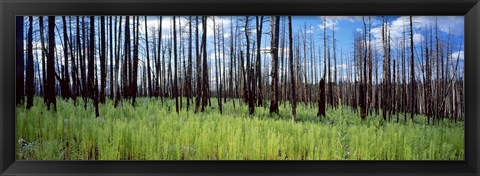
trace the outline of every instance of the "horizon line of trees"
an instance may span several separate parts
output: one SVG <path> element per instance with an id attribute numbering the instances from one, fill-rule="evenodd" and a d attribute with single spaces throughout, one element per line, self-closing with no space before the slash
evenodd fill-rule
<path id="1" fill-rule="evenodd" d="M 247 104 L 250 114 L 254 114 L 256 108 L 269 108 L 270 113 L 278 113 L 280 104 L 286 107 L 287 101 L 291 103 L 291 120 L 296 121 L 296 107 L 298 102 L 318 109 L 318 117 L 325 117 L 327 108 L 336 108 L 347 105 L 363 119 L 370 115 L 381 114 L 384 120 L 399 119 L 401 114 L 406 122 L 408 115 L 412 120 L 415 114 L 425 114 L 429 122 L 445 118 L 456 121 L 464 117 L 464 82 L 459 55 L 455 58 L 452 53 L 463 44 L 454 44 L 451 34 L 439 35 L 437 20 L 416 30 L 425 36 L 419 44 L 414 44 L 414 24 L 411 15 L 403 27 L 402 37 L 393 39 L 388 19 L 382 16 L 381 29 L 381 47 L 372 41 L 372 20 L 370 16 L 362 18 L 363 29 L 354 31 L 352 51 L 338 50 L 334 27 L 328 28 L 326 17 L 320 19 L 323 30 L 319 33 L 309 31 L 306 25 L 293 30 L 291 17 L 265 16 L 228 17 L 200 16 L 170 17 L 169 26 L 164 26 L 162 16 L 152 20 L 144 16 L 49 16 L 27 17 L 17 16 L 16 21 L 16 70 L 17 106 L 26 101 L 26 109 L 33 107 L 33 95 L 42 96 L 49 110 L 51 105 L 56 111 L 56 96 L 73 100 L 76 106 L 78 97 L 83 99 L 85 109 L 92 101 L 97 118 L 99 114 L 98 105 L 112 99 L 116 107 L 126 99 L 135 107 L 137 97 L 149 97 L 175 99 L 175 111 L 192 108 L 195 113 L 204 111 L 206 107 L 212 107 L 211 98 L 217 98 L 219 113 L 223 113 L 222 105 L 228 101 Z M 207 36 L 208 31 L 213 32 L 213 36 Z"/>

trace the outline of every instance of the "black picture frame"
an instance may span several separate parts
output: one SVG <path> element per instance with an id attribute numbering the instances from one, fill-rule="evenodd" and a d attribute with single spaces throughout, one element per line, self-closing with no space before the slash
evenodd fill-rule
<path id="1" fill-rule="evenodd" d="M 480 164 L 479 105 L 479 73 L 480 65 L 478 61 L 480 57 L 480 5 L 479 0 L 200 0 L 63 0 L 0 0 L 0 56 L 0 175 L 147 175 L 329 175 L 450 175 L 479 176 L 480 170 Z M 465 149 L 465 161 L 15 161 L 15 34 L 15 15 L 176 15 L 464 15 L 465 19 Z"/>

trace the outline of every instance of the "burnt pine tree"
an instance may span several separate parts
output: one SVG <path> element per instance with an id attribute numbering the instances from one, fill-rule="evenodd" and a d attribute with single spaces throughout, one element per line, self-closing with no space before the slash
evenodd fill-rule
<path id="1" fill-rule="evenodd" d="M 188 111 L 190 104 L 190 99 L 192 99 L 192 59 L 192 21 L 193 19 L 191 15 L 189 18 L 189 32 L 188 51 L 188 60 L 187 77 L 186 79 L 187 83 L 186 87 L 187 91 L 187 111 Z"/>
<path id="2" fill-rule="evenodd" d="M 114 67 L 113 58 L 113 54 L 114 48 L 113 50 L 114 45 L 113 40 L 113 16 L 110 16 L 109 19 L 109 39 L 110 57 L 110 85 L 110 99 L 114 100 L 114 77 Z"/>
<path id="3" fill-rule="evenodd" d="M 386 80 L 387 74 L 386 76 L 387 71 L 386 67 L 388 66 L 387 63 L 387 53 L 385 35 L 385 30 L 386 32 L 385 25 L 384 16 L 382 16 L 382 40 L 383 58 L 383 75 L 382 80 L 383 78 L 382 90 L 382 94 L 381 99 L 382 103 L 381 107 L 383 111 L 382 110 L 382 115 L 384 120 L 387 120 L 387 110 L 386 106 L 387 102 L 386 94 L 387 78 Z"/>
<path id="4" fill-rule="evenodd" d="M 55 65 L 54 59 L 55 55 L 55 32 L 54 34 L 55 26 L 55 17 L 53 16 L 48 16 L 48 35 L 49 41 L 48 39 L 49 45 L 49 49 L 47 61 L 47 97 L 47 109 L 50 110 L 50 106 L 52 103 L 55 111 L 57 110 L 56 105 L 55 84 Z"/>
<path id="5" fill-rule="evenodd" d="M 64 16 L 62 16 L 63 30 L 63 41 L 64 47 L 63 45 L 64 55 L 64 59 L 63 72 L 63 76 L 62 74 L 63 79 L 59 79 L 61 88 L 62 98 L 65 99 L 69 98 L 71 97 L 70 88 L 70 80 L 68 62 L 69 64 L 68 59 L 69 54 L 68 51 L 68 37 L 66 21 L 66 17 Z"/>
<path id="6" fill-rule="evenodd" d="M 42 95 L 43 93 L 44 99 L 44 103 L 47 103 L 47 99 L 48 97 L 46 96 L 47 82 L 46 65 L 45 61 L 47 52 L 46 51 L 44 37 L 44 23 L 43 16 L 39 16 L 39 24 L 40 36 L 42 59 L 41 57 L 42 64 L 42 82 L 44 83 L 42 88 L 43 90 Z M 22 48 L 23 50 L 23 45 Z"/>
<path id="7" fill-rule="evenodd" d="M 148 23 L 147 16 L 145 16 L 145 40 L 147 63 L 147 74 L 148 94 L 151 98 L 153 96 L 153 92 L 151 78 L 152 77 L 151 74 L 150 60 L 149 49 L 148 34 L 147 21 Z"/>
<path id="8" fill-rule="evenodd" d="M 78 57 L 79 63 L 78 61 L 80 71 L 80 75 L 79 86 L 80 93 L 85 103 L 85 106 L 84 106 L 86 109 L 86 104 L 85 86 L 85 63 L 84 38 L 84 34 L 83 30 L 84 26 L 84 17 L 82 17 L 82 35 L 80 35 L 80 19 L 78 15 L 76 19 L 76 24 L 77 28 L 76 29 L 76 37 L 77 49 Z"/>
<path id="9" fill-rule="evenodd" d="M 156 66 L 156 70 L 157 74 L 156 79 L 156 96 L 160 96 L 160 97 L 163 103 L 163 96 L 161 96 L 161 93 L 163 90 L 160 85 L 159 86 L 161 80 L 160 79 L 162 76 L 162 70 L 163 66 L 162 63 L 163 63 L 161 59 L 163 55 L 162 48 L 161 50 L 162 44 L 162 39 L 161 41 L 162 35 L 162 25 L 161 20 L 162 22 L 162 16 L 159 17 L 158 32 L 158 43 L 157 50 L 158 54 Z"/>
<path id="10" fill-rule="evenodd" d="M 372 83 L 373 85 L 372 70 L 373 70 L 372 63 L 372 57 L 371 38 L 371 18 L 369 15 L 368 21 L 369 25 L 368 36 L 368 85 L 367 89 L 368 93 L 367 100 L 367 108 L 370 115 L 373 107 L 373 90 Z"/>
<path id="11" fill-rule="evenodd" d="M 230 61 L 229 78 L 230 76 L 229 83 L 229 96 L 231 97 L 235 97 L 234 92 L 234 83 L 233 85 L 234 79 L 234 74 L 233 74 L 235 58 L 234 57 L 235 55 L 234 50 L 234 46 L 233 29 L 233 22 L 231 22 L 230 25 Z M 236 100 L 232 99 L 233 107 L 235 110 L 235 101 Z M 230 17 L 230 21 L 232 21 L 232 17 Z"/>
<path id="12" fill-rule="evenodd" d="M 256 16 L 256 29 L 257 39 L 256 62 L 256 69 L 255 74 L 256 72 L 256 76 L 257 84 L 256 82 L 258 88 L 257 92 L 257 106 L 262 106 L 263 102 L 262 88 L 261 69 L 261 50 L 260 52 L 261 44 L 262 32 L 263 24 L 263 20 L 264 16 Z"/>
<path id="13" fill-rule="evenodd" d="M 138 65 L 139 57 L 138 59 L 139 31 L 139 16 L 137 16 L 135 21 L 135 16 L 134 19 L 134 23 L 133 21 L 134 29 L 133 27 L 134 33 L 134 40 L 133 59 L 133 72 L 131 75 L 131 88 L 132 104 L 133 108 L 135 105 L 137 93 L 137 87 L 138 69 Z"/>
<path id="14" fill-rule="evenodd" d="M 131 43 L 130 32 L 130 17 L 128 16 L 126 16 L 125 23 L 125 36 L 124 41 L 125 39 L 124 49 L 124 63 L 122 67 L 123 71 L 123 76 L 122 74 L 123 80 L 122 78 L 123 84 L 123 96 L 124 98 L 128 98 L 130 93 L 129 94 L 129 89 L 130 81 L 129 76 L 129 72 L 130 48 Z"/>
<path id="15" fill-rule="evenodd" d="M 70 15 L 69 20 L 69 32 L 70 36 L 69 41 L 70 55 L 71 59 L 72 71 L 72 89 L 70 90 L 71 96 L 74 102 L 74 105 L 76 105 L 77 87 L 77 72 L 76 59 L 74 50 L 73 45 L 72 24 L 72 18 Z"/>
<path id="16" fill-rule="evenodd" d="M 87 39 L 86 33 L 85 35 L 87 28 L 86 30 L 85 24 L 86 24 L 85 20 L 85 16 L 82 16 L 82 28 L 81 32 L 82 32 L 81 38 L 82 40 L 82 44 L 80 48 L 82 48 L 82 58 L 80 59 L 81 63 L 81 69 L 82 89 L 82 94 L 84 101 L 84 107 L 86 110 L 87 104 L 88 92 L 87 73 L 86 69 L 87 53 L 88 52 L 86 48 L 87 48 L 87 44 L 86 37 Z"/>
<path id="17" fill-rule="evenodd" d="M 105 16 L 100 16 L 101 36 L 100 46 L 101 44 L 100 63 L 101 80 L 100 87 L 101 91 L 100 92 L 100 101 L 101 103 L 105 103 L 106 93 L 106 51 L 105 29 Z"/>
<path id="18" fill-rule="evenodd" d="M 334 68 L 334 72 L 332 84 L 331 86 L 332 88 L 331 93 L 332 91 L 332 99 L 333 107 L 336 108 L 337 106 L 338 97 L 337 96 L 337 65 L 336 52 L 335 35 L 335 24 L 333 24 L 332 31 L 332 40 L 333 52 Z"/>
<path id="19" fill-rule="evenodd" d="M 174 59 L 174 75 L 173 92 L 173 96 L 175 97 L 176 107 L 176 112 L 179 113 L 179 102 L 178 95 L 177 80 L 178 78 L 177 74 L 178 70 L 177 63 L 177 47 L 176 22 L 175 23 L 176 19 L 174 15 L 173 17 L 173 35 Z"/>
<path id="20" fill-rule="evenodd" d="M 26 109 L 30 109 L 33 105 L 34 87 L 34 74 L 33 53 L 33 47 L 32 43 L 33 37 L 32 38 L 33 24 L 33 17 L 29 15 L 29 25 L 27 39 L 28 37 L 27 48 L 27 59 L 26 80 L 26 92 L 27 100 Z"/>
<path id="21" fill-rule="evenodd" d="M 317 116 L 321 117 L 322 116 L 326 117 L 325 116 L 326 114 L 325 109 L 326 111 L 326 105 L 325 85 L 325 81 L 327 68 L 326 64 L 327 56 L 326 45 L 327 47 L 326 38 L 326 20 L 325 16 L 323 22 L 323 26 L 324 34 L 323 32 L 324 46 L 324 64 L 323 75 L 320 82 L 319 86 L 320 92 L 320 96 L 318 102 L 318 111 Z"/>
<path id="22" fill-rule="evenodd" d="M 360 106 L 361 110 L 360 115 L 362 120 L 365 120 L 367 111 L 366 108 L 367 107 L 366 102 L 366 95 L 367 89 L 366 91 L 367 75 L 367 70 L 366 66 L 367 60 L 367 50 L 366 43 L 367 45 L 366 34 L 366 24 L 364 16 L 363 18 L 362 16 L 364 28 L 364 37 L 363 39 L 364 43 L 363 48 L 365 49 L 364 53 L 363 62 L 363 81 L 360 85 Z"/>
<path id="23" fill-rule="evenodd" d="M 207 16 L 202 16 L 202 32 L 203 30 L 202 39 L 202 47 L 203 53 L 202 51 L 203 56 L 202 71 L 202 80 L 203 78 L 202 84 L 203 88 L 202 86 L 203 93 L 202 91 L 202 103 L 201 112 L 205 111 L 204 110 L 204 108 L 207 104 L 208 96 L 209 92 L 208 83 L 209 85 L 208 78 L 208 73 L 207 54 L 206 38 L 207 26 Z"/>
<path id="24" fill-rule="evenodd" d="M 278 55 L 279 35 L 279 30 L 280 16 L 276 16 L 276 17 L 272 16 L 271 19 L 271 44 L 272 64 L 272 91 L 270 109 L 270 113 L 278 113 L 279 109 L 278 108 L 279 95 L 278 88 Z"/>
<path id="25" fill-rule="evenodd" d="M 195 36 L 196 40 L 196 77 L 196 95 L 194 111 L 195 113 L 197 112 L 200 105 L 201 100 L 203 91 L 202 90 L 202 73 L 201 75 L 202 70 L 201 49 L 204 47 L 199 47 L 198 41 L 199 39 L 199 32 L 198 27 L 199 29 L 199 23 L 198 16 L 195 17 L 196 25 L 196 32 Z M 202 40 L 202 44 L 203 46 L 203 42 Z M 204 33 L 206 32 L 204 31 L 203 31 Z M 203 36 L 202 39 L 203 41 Z"/>
<path id="26" fill-rule="evenodd" d="M 252 79 L 253 77 L 252 69 L 250 61 L 250 44 L 248 32 L 249 32 L 248 28 L 249 26 L 248 24 L 249 20 L 249 16 L 246 16 L 245 23 L 245 31 L 246 49 L 247 75 L 247 86 L 246 91 L 247 89 L 245 96 L 246 96 L 249 108 L 249 113 L 250 115 L 254 114 L 255 108 L 254 102 L 255 104 L 254 98 L 255 96 L 252 90 L 252 84 L 254 80 Z"/>
<path id="27" fill-rule="evenodd" d="M 292 122 L 295 122 L 296 120 L 296 93 L 295 86 L 296 88 L 295 81 L 294 71 L 293 58 L 293 52 L 292 25 L 292 21 L 291 16 L 288 16 L 288 21 L 289 39 L 289 57 L 290 69 L 291 87 L 292 90 L 291 91 L 292 111 L 291 118 Z"/>
<path id="28" fill-rule="evenodd" d="M 25 90 L 24 81 L 24 21 L 23 16 L 17 16 L 16 19 L 16 72 L 16 105 L 19 105 L 23 100 L 24 102 L 24 88 Z"/>
<path id="29" fill-rule="evenodd" d="M 328 98 L 330 106 L 331 107 L 333 108 L 333 93 L 332 89 L 333 89 L 332 85 L 332 81 L 331 66 L 330 51 L 330 47 L 328 47 L 328 55 L 327 59 L 328 63 L 327 70 L 328 68 L 328 76 L 327 80 L 328 86 Z"/>
<path id="30" fill-rule="evenodd" d="M 415 101 L 415 85 L 414 64 L 414 60 L 413 37 L 412 16 L 410 16 L 410 47 L 411 61 L 410 65 L 411 73 L 410 77 L 411 77 L 410 81 L 411 87 L 411 105 L 410 103 L 411 109 L 411 116 L 412 122 L 414 117 Z"/>
<path id="31" fill-rule="evenodd" d="M 118 31 L 115 23 L 115 36 L 117 40 L 117 43 L 115 48 L 115 52 L 116 58 L 115 63 L 115 98 L 114 105 L 115 109 L 117 107 L 121 97 L 120 89 L 121 90 L 119 82 L 119 78 L 118 78 L 120 61 L 120 53 L 121 41 L 120 37 L 122 32 L 122 16 L 119 16 L 118 25 Z"/>
<path id="32" fill-rule="evenodd" d="M 217 43 L 221 42 L 220 41 L 220 35 L 217 33 L 220 33 L 216 30 L 219 30 L 215 22 L 215 17 L 212 17 L 213 23 L 214 39 L 214 43 L 215 69 L 215 74 L 216 78 L 215 79 L 216 85 L 217 101 L 220 114 L 222 114 L 222 103 L 221 98 L 222 100 L 221 83 L 221 79 L 219 73 L 220 62 L 221 62 L 218 54 L 220 51 L 220 44 L 218 44 L 218 53 L 217 50 Z M 220 82 L 220 86 L 219 84 Z"/>
<path id="33" fill-rule="evenodd" d="M 93 101 L 95 110 L 95 114 L 97 118 L 99 116 L 98 103 L 98 97 L 96 93 L 97 89 L 95 85 L 95 75 L 94 77 L 95 69 L 95 61 L 94 57 L 95 45 L 95 37 L 94 39 L 95 31 L 95 21 L 94 16 L 90 16 L 90 31 L 89 36 L 90 34 L 89 46 L 88 75 L 88 85 L 87 92 L 89 96 Z"/>

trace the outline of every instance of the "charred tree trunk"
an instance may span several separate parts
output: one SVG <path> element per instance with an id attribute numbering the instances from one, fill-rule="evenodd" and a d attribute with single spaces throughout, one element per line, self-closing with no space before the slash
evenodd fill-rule
<path id="1" fill-rule="evenodd" d="M 148 34 L 147 21 L 147 16 L 145 16 L 145 34 L 146 52 L 147 66 L 147 78 L 148 90 L 147 88 L 148 96 L 151 97 L 153 96 L 152 82 L 151 79 L 151 73 L 150 61 L 149 48 Z"/>
<path id="2" fill-rule="evenodd" d="M 22 102 L 24 101 L 25 88 L 24 81 L 24 21 L 23 16 L 16 16 L 16 104 L 17 106 Z M 42 60 L 43 62 L 43 57 Z"/>
<path id="3" fill-rule="evenodd" d="M 410 77 L 411 77 L 410 81 L 411 87 L 411 105 L 410 103 L 411 109 L 411 117 L 412 121 L 414 120 L 415 104 L 415 84 L 414 65 L 414 60 L 413 37 L 412 16 L 410 16 L 410 45 L 411 57 L 411 61 L 410 65 L 411 73 Z"/>
<path id="4" fill-rule="evenodd" d="M 364 56 L 362 61 L 363 63 L 363 81 L 360 85 L 360 106 L 361 110 L 360 115 L 362 120 L 365 120 L 367 112 L 367 106 L 366 95 L 368 90 L 366 89 L 367 81 L 367 51 L 368 53 L 367 46 L 366 34 L 367 32 L 366 28 L 366 23 L 364 17 L 363 18 L 364 32 L 364 36 L 363 40 L 364 42 L 363 46 L 364 50 Z"/>
<path id="5" fill-rule="evenodd" d="M 245 25 L 245 33 L 246 45 L 246 49 L 247 75 L 247 93 L 246 93 L 249 109 L 249 114 L 252 115 L 254 114 L 255 109 L 255 105 L 254 96 L 255 98 L 254 91 L 252 90 L 252 86 L 254 81 L 252 78 L 253 78 L 252 67 L 250 61 L 250 47 L 249 34 L 248 36 L 249 28 L 248 30 L 249 25 L 248 24 L 249 20 L 249 16 L 246 16 Z"/>
<path id="6" fill-rule="evenodd" d="M 33 97 L 35 92 L 34 87 L 34 74 L 33 53 L 33 43 L 32 45 L 33 39 L 33 17 L 29 15 L 29 26 L 27 38 L 28 38 L 27 47 L 27 59 L 26 80 L 26 88 L 25 92 L 27 97 L 27 100 L 26 109 L 30 109 L 33 105 Z M 16 31 L 19 32 L 21 31 Z M 23 80 L 23 75 L 22 78 Z"/>
<path id="7" fill-rule="evenodd" d="M 63 48 L 64 52 L 64 58 L 63 73 L 63 78 L 60 83 L 61 83 L 62 98 L 65 99 L 69 98 L 71 97 L 70 86 L 70 80 L 68 63 L 68 55 L 69 57 L 68 50 L 68 39 L 67 32 L 66 17 L 64 16 L 62 16 L 63 30 L 63 38 L 64 44 Z"/>
<path id="8" fill-rule="evenodd" d="M 116 64 L 113 63 L 113 44 L 114 46 L 113 39 L 113 31 L 112 16 L 110 16 L 109 19 L 109 40 L 110 46 L 109 44 L 110 50 L 110 99 L 114 100 L 114 75 L 114 67 L 112 66 L 117 65 L 118 65 L 117 61 Z"/>
<path id="9" fill-rule="evenodd" d="M 101 80 L 100 89 L 101 89 L 100 93 L 100 97 L 99 99 L 100 103 L 105 103 L 106 92 L 106 49 L 105 30 L 105 16 L 101 16 L 100 22 L 101 28 L 101 38 L 100 45 L 101 49 L 100 58 L 100 68 Z"/>
<path id="10" fill-rule="evenodd" d="M 203 70 L 202 79 L 203 79 L 202 84 L 203 87 L 202 88 L 203 91 L 202 96 L 202 103 L 201 112 L 205 111 L 204 110 L 204 108 L 207 104 L 208 96 L 209 92 L 208 83 L 209 85 L 208 79 L 208 75 L 207 52 L 206 47 L 207 49 L 206 42 L 207 22 L 207 16 L 202 16 L 202 32 L 203 30 L 202 39 L 203 61 L 203 65 L 202 72 Z"/>
<path id="11" fill-rule="evenodd" d="M 257 40 L 256 64 L 256 69 L 255 74 L 256 72 L 256 76 L 257 84 L 256 82 L 258 88 L 257 93 L 257 106 L 262 106 L 263 102 L 262 88 L 261 63 L 261 50 L 260 52 L 261 45 L 261 41 L 263 24 L 263 20 L 264 16 L 260 16 L 260 20 L 258 15 L 257 17 L 256 15 L 256 28 Z"/>
<path id="12" fill-rule="evenodd" d="M 201 47 L 200 49 L 198 45 L 199 33 L 199 29 L 198 31 L 199 25 L 198 16 L 195 17 L 196 25 L 196 35 L 195 33 L 196 39 L 196 77 L 196 96 L 194 112 L 196 113 L 200 105 L 200 103 L 202 96 L 203 91 L 202 90 L 202 66 L 201 61 L 202 63 L 201 56 L 201 49 L 203 46 Z M 203 37 L 202 35 L 202 41 L 203 39 Z M 203 45 L 203 41 L 202 42 L 202 46 Z M 204 31 L 203 31 L 204 33 L 206 32 Z"/>
<path id="13" fill-rule="evenodd" d="M 121 39 L 122 27 L 122 16 L 120 16 L 118 21 L 118 34 L 117 32 L 117 28 L 115 28 L 115 32 L 116 36 L 115 36 L 117 40 L 117 44 L 115 49 L 116 57 L 115 64 L 116 62 L 115 69 L 115 100 L 114 105 L 115 109 L 117 107 L 121 97 L 119 80 L 118 76 L 119 72 L 120 58 Z M 116 24 L 115 26 L 117 26 Z"/>
<path id="14" fill-rule="evenodd" d="M 89 50 L 88 70 L 88 85 L 87 92 L 89 96 L 93 101 L 94 102 L 96 118 L 97 117 L 99 116 L 98 109 L 98 98 L 96 95 L 97 88 L 94 83 L 95 79 L 94 74 L 94 69 L 95 61 L 94 56 L 95 47 L 94 49 L 95 43 L 94 37 L 95 33 L 95 25 L 94 16 L 90 16 L 90 31 Z"/>
<path id="15" fill-rule="evenodd" d="M 133 60 L 133 71 L 131 79 L 131 87 L 130 85 L 132 100 L 132 106 L 135 106 L 137 93 L 138 88 L 137 87 L 138 69 L 138 65 L 139 57 L 138 59 L 139 31 L 139 18 L 137 15 L 136 19 L 133 24 L 134 25 L 133 30 L 134 28 L 134 41 Z"/>
<path id="16" fill-rule="evenodd" d="M 271 49 L 272 57 L 272 74 L 271 72 L 272 78 L 272 91 L 270 109 L 270 113 L 277 113 L 279 112 L 278 105 L 279 98 L 278 83 L 278 55 L 279 35 L 279 30 L 280 16 L 276 16 L 274 21 L 274 17 L 272 15 L 271 20 L 271 37 L 272 37 L 271 41 L 271 45 L 272 51 Z"/>
<path id="17" fill-rule="evenodd" d="M 55 32 L 54 34 L 55 26 L 55 17 L 53 16 L 49 16 L 48 19 L 48 25 L 49 49 L 47 63 L 47 109 L 50 110 L 50 106 L 52 103 L 55 111 L 57 110 L 56 104 L 55 85 L 55 65 L 55 60 L 54 62 L 55 54 Z"/>
<path id="18" fill-rule="evenodd" d="M 295 86 L 296 88 L 295 81 L 294 71 L 293 60 L 293 52 L 292 25 L 292 21 L 291 16 L 288 16 L 288 20 L 289 36 L 289 55 L 290 71 L 291 89 L 292 107 L 292 111 L 291 118 L 292 122 L 295 122 L 296 120 L 296 93 Z"/>
<path id="19" fill-rule="evenodd" d="M 173 91 L 173 95 L 175 98 L 176 108 L 176 112 L 179 113 L 179 103 L 178 94 L 178 90 L 177 83 L 178 85 L 177 78 L 178 80 L 177 71 L 178 70 L 177 63 L 177 46 L 176 23 L 176 19 L 174 15 L 173 17 L 173 35 L 174 55 L 174 70 L 175 68 L 174 75 Z"/>
<path id="20" fill-rule="evenodd" d="M 47 56 L 46 57 L 47 52 L 45 47 L 44 36 L 44 23 L 43 16 L 39 16 L 39 22 L 40 38 L 41 42 L 42 64 L 42 75 L 43 89 L 42 93 L 44 97 L 44 103 L 47 103 L 47 99 L 48 99 L 46 88 L 47 90 L 47 77 L 46 70 L 47 70 L 45 61 Z M 78 29 L 78 18 L 77 20 L 77 31 Z M 76 36 L 79 36 L 79 33 L 77 32 L 78 35 Z M 23 47 L 22 45 L 22 49 L 23 51 Z M 23 38 L 22 41 L 23 43 Z"/>
<path id="21" fill-rule="evenodd" d="M 187 111 L 189 110 L 190 102 L 190 101 L 192 98 L 192 58 L 192 21 L 193 19 L 191 15 L 189 18 L 189 32 L 188 51 L 188 64 L 186 81 L 187 83 L 186 87 L 187 95 L 186 93 L 187 99 Z"/>

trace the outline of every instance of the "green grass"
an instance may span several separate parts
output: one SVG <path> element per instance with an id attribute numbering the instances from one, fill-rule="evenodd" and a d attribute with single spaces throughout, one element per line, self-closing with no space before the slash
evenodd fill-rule
<path id="1" fill-rule="evenodd" d="M 267 108 L 256 108 L 255 116 L 249 116 L 247 106 L 237 100 L 235 109 L 230 99 L 224 106 L 223 114 L 219 114 L 216 99 L 212 97 L 212 107 L 206 107 L 205 112 L 194 114 L 192 107 L 186 112 L 186 99 L 180 114 L 175 113 L 175 100 L 166 100 L 162 103 L 159 99 L 138 98 L 136 108 L 132 107 L 129 102 L 125 102 L 115 109 L 112 101 L 107 100 L 106 104 L 100 104 L 100 117 L 95 118 L 92 102 L 85 110 L 81 101 L 75 107 L 72 100 L 65 101 L 57 98 L 57 112 L 47 111 L 42 99 L 35 96 L 34 105 L 29 111 L 18 107 L 16 113 L 17 140 L 22 138 L 30 142 L 27 147 L 17 146 L 16 157 L 20 160 L 173 160 L 464 160 L 464 121 L 454 123 L 448 120 L 442 120 L 434 125 L 425 125 L 426 118 L 420 115 L 415 117 L 415 121 L 384 122 L 382 116 L 367 116 L 367 120 L 363 121 L 347 107 L 327 110 L 327 118 L 316 118 L 317 109 L 300 103 L 297 110 L 297 123 L 290 122 L 290 105 L 281 105 L 279 114 L 270 115 Z"/>

